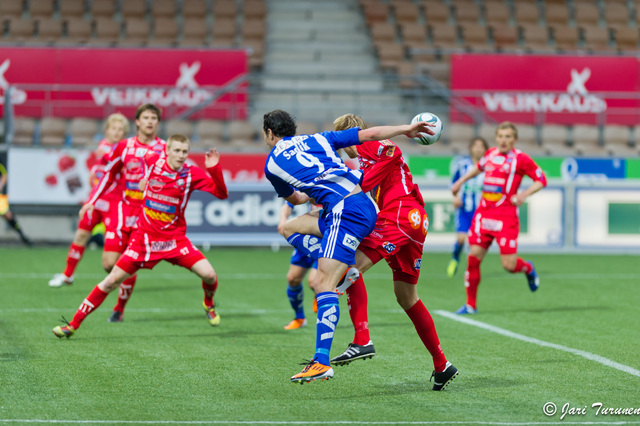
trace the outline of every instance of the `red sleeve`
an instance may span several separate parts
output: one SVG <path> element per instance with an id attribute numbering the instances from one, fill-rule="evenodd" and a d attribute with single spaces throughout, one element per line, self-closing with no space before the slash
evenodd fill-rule
<path id="1" fill-rule="evenodd" d="M 520 162 L 523 166 L 523 172 L 534 181 L 542 182 L 543 186 L 547 186 L 547 182 L 545 174 L 542 170 L 529 155 L 522 153 L 522 158 Z"/>
<path id="2" fill-rule="evenodd" d="M 119 142 L 115 149 L 111 153 L 108 164 L 105 168 L 105 174 L 96 186 L 94 191 L 87 203 L 94 204 L 100 198 L 116 179 L 116 177 L 123 167 L 122 158 L 121 159 L 123 153 L 126 148 L 126 140 Z"/>
<path id="3" fill-rule="evenodd" d="M 358 147 L 358 153 L 363 159 L 375 162 L 370 165 L 365 165 L 362 170 L 363 174 L 361 185 L 363 191 L 368 192 L 380 184 L 384 178 L 388 177 L 396 162 L 402 154 L 395 144 L 389 141 L 367 141 Z"/>
<path id="4" fill-rule="evenodd" d="M 228 198 L 228 191 L 224 179 L 221 166 L 219 164 L 215 166 L 207 169 L 208 175 L 201 169 L 197 167 L 192 167 L 193 188 L 210 193 L 220 199 L 224 199 Z"/>

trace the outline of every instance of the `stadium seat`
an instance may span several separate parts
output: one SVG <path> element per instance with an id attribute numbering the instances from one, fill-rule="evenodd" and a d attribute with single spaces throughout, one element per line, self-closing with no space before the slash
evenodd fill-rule
<path id="1" fill-rule="evenodd" d="M 106 18 L 111 19 L 113 18 L 116 12 L 116 8 L 117 2 L 110 0 L 91 0 L 91 4 L 90 9 L 92 18 L 97 20 L 98 18 L 102 19 Z"/>
<path id="2" fill-rule="evenodd" d="M 605 125 L 603 132 L 603 138 L 605 150 L 609 153 L 609 155 L 621 157 L 628 157 L 637 155 L 637 151 L 632 143 L 631 134 L 631 127 L 620 125 Z"/>
<path id="3" fill-rule="evenodd" d="M 609 51 L 614 49 L 610 43 L 610 34 L 609 29 L 597 26 L 580 25 L 580 29 L 584 43 L 585 48 L 591 52 L 600 52 Z"/>
<path id="4" fill-rule="evenodd" d="M 630 17 L 629 11 L 626 5 L 624 4 L 605 2 L 604 14 L 606 25 L 610 27 L 625 27 L 628 25 Z"/>
<path id="5" fill-rule="evenodd" d="M 492 33 L 492 37 L 494 41 L 496 49 L 501 50 L 510 50 L 519 48 L 518 37 L 518 29 L 514 27 L 505 24 L 493 23 L 491 29 Z"/>
<path id="6" fill-rule="evenodd" d="M 205 147 L 218 146 L 223 143 L 223 132 L 224 130 L 222 121 L 200 120 L 195 124 L 195 134 L 198 140 L 200 145 L 204 145 Z"/>
<path id="7" fill-rule="evenodd" d="M 485 50 L 490 48 L 487 31 L 487 27 L 473 23 L 460 23 L 460 30 L 465 48 L 476 51 L 479 50 Z"/>
<path id="8" fill-rule="evenodd" d="M 179 45 L 206 45 L 209 37 L 207 23 L 202 19 L 186 19 L 183 21 L 182 38 Z"/>
<path id="9" fill-rule="evenodd" d="M 175 0 L 154 0 L 151 4 L 150 12 L 152 17 L 154 21 L 160 18 L 174 19 L 179 15 L 177 5 Z"/>
<path id="10" fill-rule="evenodd" d="M 264 19 L 266 15 L 267 11 L 266 4 L 264 0 L 245 0 L 243 3 L 243 14 L 245 19 Z"/>
<path id="11" fill-rule="evenodd" d="M 562 25 L 558 24 L 550 27 L 552 32 L 555 43 L 556 48 L 565 51 L 572 51 L 578 49 L 578 44 L 579 38 L 578 29 L 567 25 Z"/>
<path id="12" fill-rule="evenodd" d="M 514 8 L 515 20 L 517 24 L 522 26 L 526 24 L 537 25 L 539 22 L 540 16 L 540 12 L 537 4 L 532 3 L 520 2 L 514 2 Z"/>
<path id="13" fill-rule="evenodd" d="M 237 147 L 251 147 L 256 145 L 257 139 L 257 133 L 252 124 L 248 121 L 230 121 L 228 126 L 229 138 L 230 143 Z"/>
<path id="14" fill-rule="evenodd" d="M 396 30 L 394 25 L 384 22 L 386 23 L 373 23 L 370 27 L 371 37 L 374 44 L 378 43 L 393 42 L 396 40 Z"/>
<path id="15" fill-rule="evenodd" d="M 396 22 L 401 23 L 417 23 L 419 20 L 420 13 L 417 5 L 413 3 L 407 2 L 398 2 L 393 5 L 396 21 Z"/>
<path id="16" fill-rule="evenodd" d="M 450 145 L 454 144 L 461 147 L 464 146 L 468 146 L 472 138 L 474 138 L 476 133 L 475 125 L 467 123 L 450 123 L 447 129 L 443 134 L 446 140 L 449 140 Z"/>
<path id="17" fill-rule="evenodd" d="M 234 40 L 237 32 L 236 27 L 236 22 L 235 18 L 230 18 L 227 16 L 219 16 L 214 20 L 213 24 L 213 28 L 212 32 L 214 40 Z"/>
<path id="18" fill-rule="evenodd" d="M 32 41 L 34 36 L 35 30 L 35 21 L 31 19 L 21 18 L 11 18 L 7 20 L 8 34 L 7 38 L 4 39 L 4 41 L 16 42 L 21 42 Z"/>
<path id="19" fill-rule="evenodd" d="M 504 25 L 509 24 L 510 20 L 510 11 L 508 6 L 504 2 L 494 1 L 489 2 L 485 2 L 485 11 L 486 21 L 488 25 L 493 26 Z"/>
<path id="20" fill-rule="evenodd" d="M 70 121 L 69 128 L 69 133 L 72 145 L 77 146 L 91 146 L 95 141 L 96 136 L 99 132 L 99 124 L 95 119 L 87 118 L 75 118 Z"/>
<path id="21" fill-rule="evenodd" d="M 52 18 L 54 11 L 54 0 L 28 0 L 28 10 L 30 18 Z"/>
<path id="22" fill-rule="evenodd" d="M 376 49 L 377 53 L 380 63 L 381 67 L 386 70 L 390 70 L 397 72 L 400 61 L 401 63 L 404 59 L 404 48 L 402 45 L 392 42 L 381 42 L 376 44 Z"/>
<path id="23" fill-rule="evenodd" d="M 97 18 L 95 21 L 95 32 L 96 36 L 95 39 L 91 39 L 89 43 L 102 44 L 114 44 L 118 42 L 120 36 L 121 28 L 121 24 L 117 22 L 110 18 L 106 18 Z"/>
<path id="24" fill-rule="evenodd" d="M 42 18 L 35 21 L 38 29 L 38 40 L 44 43 L 56 43 L 62 36 L 63 25 L 61 21 L 48 18 Z"/>
<path id="25" fill-rule="evenodd" d="M 481 16 L 482 16 L 480 8 L 472 1 L 464 0 L 459 0 L 454 2 L 454 15 L 457 21 L 460 25 L 469 24 L 478 24 L 481 20 Z"/>
<path id="26" fill-rule="evenodd" d="M 368 2 L 363 5 L 363 11 L 366 21 L 368 25 L 372 25 L 374 23 L 380 23 L 387 22 L 389 17 L 391 14 L 389 8 L 389 6 L 385 3 L 374 1 L 372 2 Z"/>
<path id="27" fill-rule="evenodd" d="M 44 146 L 64 146 L 66 139 L 66 132 L 67 124 L 64 119 L 49 117 L 44 117 L 40 123 L 40 144 Z"/>
<path id="28" fill-rule="evenodd" d="M 147 13 L 147 0 L 126 0 L 121 3 L 121 15 L 123 20 L 137 19 L 141 19 L 145 17 Z"/>
<path id="29" fill-rule="evenodd" d="M 253 18 L 249 19 L 245 18 L 242 25 L 242 36 L 243 40 L 263 40 L 266 36 L 266 24 L 264 19 L 258 18 Z"/>
<path id="30" fill-rule="evenodd" d="M 198 19 L 202 21 L 202 17 L 207 16 L 208 12 L 207 3 L 203 0 L 190 0 L 183 3 L 183 7 L 182 11 L 184 20 Z"/>
<path id="31" fill-rule="evenodd" d="M 237 6 L 235 2 L 231 1 L 215 1 L 213 7 L 213 11 L 214 19 L 217 20 L 221 18 L 225 18 L 227 20 L 232 19 L 234 20 L 238 13 Z"/>
<path id="32" fill-rule="evenodd" d="M 181 134 L 191 139 L 193 134 L 193 122 L 186 120 L 171 119 L 165 122 L 163 127 L 164 131 L 165 139 L 167 139 L 172 135 L 177 134 Z"/>
<path id="33" fill-rule="evenodd" d="M 425 0 L 424 4 L 425 12 L 425 18 L 427 23 L 431 25 L 436 25 L 449 24 L 451 21 L 451 10 L 448 5 L 438 2 L 431 0 Z"/>
<path id="34" fill-rule="evenodd" d="M 20 0 L 16 0 L 14 1 L 0 1 L 0 18 L 4 19 L 7 18 L 19 18 L 22 16 L 25 2 Z"/>
<path id="35" fill-rule="evenodd" d="M 589 156 L 606 156 L 607 152 L 604 148 L 603 144 L 600 141 L 600 127 L 592 125 L 584 125 L 580 124 L 578 125 L 574 125 L 572 129 L 572 145 L 578 154 Z"/>
<path id="36" fill-rule="evenodd" d="M 459 48 L 458 41 L 458 31 L 456 27 L 452 25 L 444 24 L 429 24 L 429 29 L 431 37 L 435 46 L 441 49 L 448 49 Z"/>
<path id="37" fill-rule="evenodd" d="M 71 18 L 82 18 L 86 11 L 85 0 L 65 0 L 59 2 L 59 9 L 60 19 L 67 20 Z"/>
<path id="38" fill-rule="evenodd" d="M 66 42 L 72 44 L 87 43 L 91 37 L 92 33 L 92 27 L 91 22 L 85 20 L 81 18 L 74 17 L 70 17 L 66 19 L 66 31 L 67 37 L 60 40 L 62 42 Z"/>
<path id="39" fill-rule="evenodd" d="M 404 43 L 408 45 L 425 45 L 428 39 L 427 28 L 423 25 L 419 23 L 409 23 L 405 22 L 405 23 L 400 24 L 400 30 Z"/>
<path id="40" fill-rule="evenodd" d="M 627 52 L 636 51 L 638 47 L 638 28 L 620 27 L 615 27 L 614 30 L 615 39 L 618 50 L 623 52 Z"/>
<path id="41" fill-rule="evenodd" d="M 599 24 L 600 18 L 600 11 L 597 5 L 592 3 L 578 3 L 574 9 L 575 11 L 575 22 L 577 26 L 595 26 Z"/>
<path id="42" fill-rule="evenodd" d="M 242 46 L 247 48 L 250 50 L 249 63 L 250 67 L 255 68 L 260 68 L 263 66 L 264 58 L 264 39 L 245 39 L 242 44 Z"/>
<path id="43" fill-rule="evenodd" d="M 14 122 L 14 127 L 13 144 L 22 146 L 33 145 L 37 126 L 35 119 L 31 118 L 15 117 Z"/>
<path id="44" fill-rule="evenodd" d="M 563 125 L 547 124 L 541 127 L 541 144 L 546 150 L 549 155 L 554 156 L 570 156 L 575 155 L 575 150 L 570 145 L 568 127 Z"/>
<path id="45" fill-rule="evenodd" d="M 569 24 L 570 15 L 568 6 L 564 4 L 547 4 L 545 8 L 545 18 L 547 26 L 558 25 L 563 25 L 565 26 Z"/>
<path id="46" fill-rule="evenodd" d="M 147 44 L 154 46 L 172 46 L 176 44 L 178 40 L 179 28 L 175 19 L 171 17 L 157 17 L 154 21 L 154 38 Z"/>
<path id="47" fill-rule="evenodd" d="M 131 17 L 124 20 L 125 36 L 118 44 L 140 46 L 147 44 L 151 31 L 150 23 L 144 19 Z"/>

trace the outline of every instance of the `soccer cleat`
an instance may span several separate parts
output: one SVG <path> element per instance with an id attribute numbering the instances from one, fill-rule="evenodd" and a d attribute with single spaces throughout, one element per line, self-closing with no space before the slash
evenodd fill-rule
<path id="1" fill-rule="evenodd" d="M 460 315 L 477 314 L 477 309 L 472 307 L 467 304 L 465 304 L 455 312 L 455 314 Z"/>
<path id="2" fill-rule="evenodd" d="M 294 318 L 288 325 L 284 326 L 285 331 L 286 330 L 292 330 L 301 328 L 307 326 L 307 320 L 304 318 Z"/>
<path id="3" fill-rule="evenodd" d="M 57 273 L 59 274 L 55 274 L 53 278 L 49 281 L 48 285 L 51 287 L 55 287 L 55 288 L 64 286 L 65 285 L 72 285 L 74 281 L 74 276 L 68 277 L 62 273 Z"/>
<path id="4" fill-rule="evenodd" d="M 449 278 L 453 278 L 457 271 L 459 263 L 459 261 L 455 259 L 451 259 L 447 267 L 447 274 Z"/>
<path id="5" fill-rule="evenodd" d="M 350 286 L 357 281 L 360 275 L 358 269 L 354 267 L 349 267 L 345 272 L 338 283 L 336 289 L 336 293 L 339 295 L 343 295 Z"/>
<path id="6" fill-rule="evenodd" d="M 52 329 L 53 334 L 60 338 L 64 337 L 69 338 L 75 333 L 75 330 L 63 316 L 61 322 L 65 323 L 67 325 L 61 326 L 57 326 Z"/>
<path id="7" fill-rule="evenodd" d="M 107 321 L 112 323 L 117 322 L 122 322 L 123 320 L 123 312 L 116 310 L 114 310 L 111 314 Z"/>
<path id="8" fill-rule="evenodd" d="M 437 391 L 443 390 L 450 382 L 452 380 L 459 374 L 457 368 L 447 361 L 444 371 L 438 373 L 433 371 L 431 376 L 430 381 L 433 380 L 434 384 L 432 390 Z"/>
<path id="9" fill-rule="evenodd" d="M 531 267 L 531 272 L 527 274 L 526 275 L 529 287 L 532 292 L 534 292 L 538 289 L 540 284 L 539 280 L 539 276 L 535 270 L 533 263 L 530 261 L 526 261 Z"/>
<path id="10" fill-rule="evenodd" d="M 206 313 L 207 319 L 210 325 L 213 326 L 219 326 L 220 324 L 221 318 L 220 320 L 220 315 L 215 312 L 215 304 L 209 307 L 203 302 L 203 307 Z"/>
<path id="11" fill-rule="evenodd" d="M 305 365 L 304 369 L 299 373 L 291 377 L 291 382 L 303 384 L 311 381 L 320 380 L 322 381 L 327 380 L 333 377 L 333 369 L 329 366 L 321 364 L 314 360 L 299 364 L 301 365 Z"/>
<path id="12" fill-rule="evenodd" d="M 317 301 L 317 297 L 314 296 L 314 299 L 312 307 L 313 312 L 316 313 L 318 312 Z"/>
<path id="13" fill-rule="evenodd" d="M 375 350 L 373 345 L 370 340 L 366 345 L 358 345 L 353 343 L 349 343 L 348 348 L 340 355 L 331 359 L 331 364 L 338 365 L 347 365 L 353 361 L 359 359 L 363 359 L 372 358 L 375 354 Z"/>

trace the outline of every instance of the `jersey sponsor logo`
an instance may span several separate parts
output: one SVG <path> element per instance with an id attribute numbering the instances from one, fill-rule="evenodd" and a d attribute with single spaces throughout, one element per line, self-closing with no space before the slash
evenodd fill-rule
<path id="1" fill-rule="evenodd" d="M 143 194 L 142 192 L 138 190 L 126 189 L 125 192 L 125 197 L 132 198 L 130 199 L 142 200 L 143 198 Z"/>
<path id="2" fill-rule="evenodd" d="M 176 215 L 174 214 L 166 213 L 153 210 L 149 208 L 145 207 L 144 209 L 145 215 L 151 219 L 156 220 L 163 222 L 170 222 L 174 219 Z"/>
<path id="3" fill-rule="evenodd" d="M 140 158 L 128 158 L 125 165 L 125 170 L 130 172 L 134 172 L 140 170 L 142 167 L 142 162 Z"/>
<path id="4" fill-rule="evenodd" d="M 137 147 L 134 155 L 137 157 L 143 157 L 147 154 L 149 150 L 148 148 L 138 147 Z"/>
<path id="5" fill-rule="evenodd" d="M 483 190 L 484 192 L 493 193 L 502 193 L 503 190 L 501 186 L 495 185 L 489 185 L 485 184 L 484 186 L 483 184 Z"/>
<path id="6" fill-rule="evenodd" d="M 393 244 L 387 241 L 382 244 L 383 249 L 388 253 L 392 253 L 396 248 L 397 247 Z"/>
<path id="7" fill-rule="evenodd" d="M 125 226 L 130 227 L 136 227 L 137 225 L 137 221 L 138 217 L 136 216 L 127 216 L 125 219 Z"/>
<path id="8" fill-rule="evenodd" d="M 288 159 L 293 155 L 299 152 L 310 149 L 304 141 L 310 136 L 306 135 L 297 135 L 290 139 L 285 140 L 281 140 L 275 147 L 272 154 L 276 157 L 285 152 L 284 156 Z M 290 148 L 295 146 L 299 147 L 290 152 L 286 151 Z"/>
<path id="9" fill-rule="evenodd" d="M 505 179 L 501 177 L 496 177 L 486 176 L 484 180 L 486 184 L 502 185 L 505 183 Z"/>
<path id="10" fill-rule="evenodd" d="M 135 182 L 127 181 L 125 186 L 126 186 L 127 189 L 139 190 L 139 186 L 137 182 Z"/>
<path id="11" fill-rule="evenodd" d="M 165 183 L 157 179 L 150 179 L 148 183 L 150 189 L 154 191 L 158 191 L 162 190 L 162 189 L 165 184 Z"/>
<path id="12" fill-rule="evenodd" d="M 126 249 L 124 255 L 125 255 L 135 260 L 139 257 L 139 253 L 131 249 Z"/>
<path id="13" fill-rule="evenodd" d="M 160 203 L 159 202 L 147 199 L 145 203 L 145 206 L 152 209 L 166 213 L 175 213 L 176 209 L 176 206 L 168 205 Z"/>
<path id="14" fill-rule="evenodd" d="M 376 238 L 382 238 L 382 234 L 378 233 L 380 232 L 372 231 L 370 234 L 370 235 Z"/>
<path id="15" fill-rule="evenodd" d="M 422 216 L 421 212 L 417 209 L 412 209 L 408 214 L 408 218 L 410 225 L 413 229 L 418 229 L 421 227 L 422 223 Z"/>
<path id="16" fill-rule="evenodd" d="M 109 231 L 105 233 L 105 239 L 115 239 L 115 233 L 111 231 Z"/>
<path id="17" fill-rule="evenodd" d="M 176 240 L 170 240 L 168 241 L 152 241 L 150 245 L 151 247 L 151 251 L 154 252 L 165 252 L 170 251 L 176 248 L 177 246 Z"/>
<path id="18" fill-rule="evenodd" d="M 414 270 L 419 271 L 421 267 L 421 258 L 419 258 L 414 260 L 413 267 Z"/>
<path id="19" fill-rule="evenodd" d="M 95 204 L 94 206 L 96 210 L 103 212 L 108 212 L 109 210 L 109 202 L 103 199 L 99 199 L 95 202 Z"/>
<path id="20" fill-rule="evenodd" d="M 486 229 L 485 230 L 498 232 L 502 230 L 503 226 L 503 222 L 499 220 L 486 218 L 482 218 L 481 221 L 481 225 L 482 229 Z"/>
<path id="21" fill-rule="evenodd" d="M 492 158 L 491 161 L 493 164 L 500 165 L 504 164 L 505 160 L 505 157 L 503 156 L 496 156 Z"/>
<path id="22" fill-rule="evenodd" d="M 347 247 L 352 249 L 355 251 L 361 242 L 355 237 L 349 234 L 345 234 L 342 244 Z"/>
<path id="23" fill-rule="evenodd" d="M 177 180 L 176 183 L 177 186 L 182 187 L 185 185 L 185 180 L 181 178 Z"/>
<path id="24" fill-rule="evenodd" d="M 69 257 L 77 260 L 81 259 L 82 256 L 80 252 L 76 250 L 70 250 L 68 257 L 69 255 Z"/>
<path id="25" fill-rule="evenodd" d="M 162 194 L 158 194 L 150 191 L 148 192 L 147 193 L 147 197 L 150 198 L 156 199 L 162 201 L 164 201 L 175 204 L 177 204 L 181 201 L 178 198 L 174 197 L 167 196 Z"/>
<path id="26" fill-rule="evenodd" d="M 340 168 L 331 168 L 327 170 L 319 176 L 315 178 L 314 177 L 314 182 L 318 182 L 319 181 L 324 180 L 329 176 L 333 174 L 333 172 L 340 170 Z"/>
<path id="27" fill-rule="evenodd" d="M 393 157 L 395 150 L 396 147 L 394 146 L 392 146 L 387 150 L 386 155 L 390 157 Z"/>
<path id="28" fill-rule="evenodd" d="M 489 193 L 483 192 L 483 193 L 482 197 L 488 201 L 494 202 L 499 200 L 502 198 L 502 194 L 498 193 Z"/>

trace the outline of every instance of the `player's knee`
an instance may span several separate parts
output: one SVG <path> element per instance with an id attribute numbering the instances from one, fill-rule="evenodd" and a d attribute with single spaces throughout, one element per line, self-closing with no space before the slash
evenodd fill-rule
<path id="1" fill-rule="evenodd" d="M 108 261 L 104 260 L 103 259 L 102 265 L 104 270 L 108 273 L 109 273 L 113 270 L 114 264 Z"/>
<path id="2" fill-rule="evenodd" d="M 291 236 L 291 235 L 295 233 L 295 231 L 291 225 L 291 221 L 289 221 L 283 226 L 283 230 L 282 234 L 286 240 L 287 239 Z"/>
<path id="3" fill-rule="evenodd" d="M 206 283 L 210 285 L 216 284 L 217 280 L 217 276 L 214 270 L 211 267 L 211 269 L 205 272 L 201 275 L 202 280 Z"/>
<path id="4" fill-rule="evenodd" d="M 287 279 L 288 285 L 294 287 L 298 286 L 302 284 L 302 280 L 299 276 L 292 274 L 287 274 Z"/>
<path id="5" fill-rule="evenodd" d="M 479 269 L 480 265 L 480 259 L 472 255 L 469 255 L 467 260 L 468 264 L 468 270 L 474 270 Z"/>
<path id="6" fill-rule="evenodd" d="M 514 272 L 516 266 L 516 262 L 514 258 L 514 260 L 508 259 L 503 259 L 502 261 L 502 265 L 505 270 L 509 272 Z"/>

